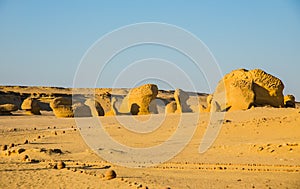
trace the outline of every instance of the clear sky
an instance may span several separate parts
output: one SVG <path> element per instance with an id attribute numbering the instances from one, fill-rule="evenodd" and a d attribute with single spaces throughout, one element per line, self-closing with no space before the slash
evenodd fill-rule
<path id="1" fill-rule="evenodd" d="M 160 22 L 172 24 L 188 30 L 204 42 L 214 55 L 221 69 L 224 74 L 238 68 L 245 68 L 249 69 L 260 68 L 282 79 L 285 85 L 285 94 L 292 93 L 300 100 L 300 3 L 296 0 L 233 0 L 219 1 L 211 0 L 203 1 L 155 0 L 151 1 L 123 0 L 118 1 L 112 0 L 108 1 L 44 0 L 46 1 L 34 0 L 19 1 L 15 0 L 0 0 L 0 85 L 35 85 L 72 87 L 74 75 L 81 59 L 89 47 L 102 36 L 116 29 L 126 25 L 142 22 Z M 200 88 L 201 92 L 210 92 L 206 87 Z M 99 83 L 99 87 L 107 85 Z"/>

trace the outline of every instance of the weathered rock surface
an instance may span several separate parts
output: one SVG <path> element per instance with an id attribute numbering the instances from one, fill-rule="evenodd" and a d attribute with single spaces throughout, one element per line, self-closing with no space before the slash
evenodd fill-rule
<path id="1" fill-rule="evenodd" d="M 38 101 L 36 99 L 32 98 L 28 97 L 30 98 L 25 99 L 22 104 L 21 107 L 24 110 L 26 110 L 26 113 L 30 115 L 41 115 L 40 111 L 40 107 Z"/>
<path id="2" fill-rule="evenodd" d="M 284 98 L 284 106 L 288 108 L 288 107 L 293 108 L 297 107 L 296 106 L 296 104 L 295 97 L 292 95 L 286 95 Z"/>
<path id="3" fill-rule="evenodd" d="M 15 96 L 17 95 L 6 93 L 2 93 L 1 91 L 0 96 L 0 115 L 10 115 L 12 111 L 17 111 L 20 107 L 21 103 L 21 99 L 20 96 Z"/>
<path id="4" fill-rule="evenodd" d="M 133 115 L 143 115 L 148 114 L 150 113 L 149 108 L 150 104 L 156 97 L 158 93 L 158 89 L 156 85 L 152 84 L 146 84 L 139 87 L 131 89 L 129 93 L 125 98 L 124 98 L 119 110 L 121 113 L 125 113 L 129 112 Z"/>
<path id="5" fill-rule="evenodd" d="M 86 105 L 90 108 L 91 114 L 94 117 L 100 116 L 104 116 L 104 114 L 105 114 L 103 109 L 99 102 L 95 101 L 97 100 L 92 99 L 88 99 L 85 101 L 85 105 Z"/>
<path id="6" fill-rule="evenodd" d="M 219 83 L 214 93 L 208 100 L 207 111 L 211 111 L 211 104 L 214 103 L 214 106 L 221 111 L 245 110 L 250 108 L 252 106 L 264 106 L 269 105 L 275 107 L 283 107 L 284 104 L 283 93 L 284 86 L 281 80 L 261 70 L 257 69 L 248 71 L 244 69 L 238 69 L 240 70 L 235 70 L 225 76 Z"/>
<path id="7" fill-rule="evenodd" d="M 167 114 L 175 113 L 177 109 L 177 105 L 175 101 L 173 101 L 171 102 L 166 105 L 165 112 Z"/>
<path id="8" fill-rule="evenodd" d="M 72 107 L 72 98 L 68 97 L 57 97 L 59 98 L 55 98 L 50 104 L 50 108 L 51 107 L 56 117 L 74 117 L 74 115 Z"/>
<path id="9" fill-rule="evenodd" d="M 251 73 L 253 79 L 254 87 L 253 89 L 255 94 L 255 104 L 259 106 L 269 105 L 275 107 L 283 107 L 284 105 L 284 98 L 283 93 L 284 85 L 282 81 L 278 78 L 267 73 L 259 69 L 255 69 L 255 70 L 248 71 Z"/>
<path id="10" fill-rule="evenodd" d="M 73 103 L 71 109 L 72 107 L 73 114 L 74 112 L 74 117 L 92 117 L 92 113 L 90 107 L 81 102 L 75 102 L 77 103 Z"/>
<path id="11" fill-rule="evenodd" d="M 180 89 L 176 89 L 174 93 L 174 98 L 176 102 L 176 109 L 175 113 L 191 112 L 191 110 L 187 104 L 187 100 L 189 99 L 189 95 L 187 93 Z"/>

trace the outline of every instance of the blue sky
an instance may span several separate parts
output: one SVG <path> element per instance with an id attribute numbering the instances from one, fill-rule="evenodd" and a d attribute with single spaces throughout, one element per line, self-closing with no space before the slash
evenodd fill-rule
<path id="1" fill-rule="evenodd" d="M 181 1 L 177 0 L 129 1 L 70 1 L 57 0 L 41 1 L 36 0 L 20 1 L 14 0 L 8 1 L 0 0 L 0 85 L 35 85 L 72 87 L 74 76 L 81 59 L 90 46 L 102 36 L 116 29 L 126 25 L 142 22 L 161 22 L 175 25 L 189 31 L 203 41 L 212 52 L 224 74 L 238 68 L 245 68 L 249 69 L 260 68 L 282 79 L 285 84 L 285 94 L 291 93 L 296 95 L 299 100 L 300 96 L 300 50 L 300 3 L 296 0 L 255 0 L 249 1 L 239 0 L 217 1 Z M 212 92 L 204 85 L 197 89 L 203 92 Z M 99 88 L 108 84 L 98 83 Z M 179 81 L 178 86 L 184 88 Z"/>

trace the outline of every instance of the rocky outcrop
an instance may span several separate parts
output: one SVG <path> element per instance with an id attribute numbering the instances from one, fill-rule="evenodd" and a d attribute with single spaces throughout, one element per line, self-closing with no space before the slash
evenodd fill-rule
<path id="1" fill-rule="evenodd" d="M 21 107 L 22 110 L 26 110 L 26 114 L 33 115 L 41 115 L 40 111 L 40 107 L 38 101 L 36 99 L 32 98 L 28 97 L 30 98 L 25 99 L 22 104 Z"/>
<path id="2" fill-rule="evenodd" d="M 56 117 L 74 117 L 74 115 L 72 107 L 72 98 L 68 97 L 57 97 L 59 98 L 55 98 L 50 104 L 51 109 L 52 107 L 53 112 Z"/>
<path id="3" fill-rule="evenodd" d="M 191 112 L 191 110 L 187 104 L 187 100 L 189 99 L 189 95 L 187 93 L 180 89 L 176 89 L 174 93 L 174 97 L 176 104 L 176 109 L 175 113 Z"/>
<path id="4" fill-rule="evenodd" d="M 255 94 L 255 105 L 259 106 L 263 106 L 268 105 L 275 107 L 283 107 L 284 105 L 284 98 L 283 93 L 284 85 L 282 81 L 278 78 L 267 73 L 259 69 L 255 69 L 255 70 L 248 71 L 251 73 L 253 81 L 253 90 Z"/>
<path id="5" fill-rule="evenodd" d="M 12 104 L 1 104 L 0 107 L 0 115 L 11 115 L 11 112 L 14 111 L 18 110 L 18 107 L 16 105 Z"/>
<path id="6" fill-rule="evenodd" d="M 295 108 L 296 107 L 296 103 L 295 98 L 293 95 L 286 95 L 284 98 L 284 106 L 287 108 L 291 107 L 289 108 Z"/>
<path id="7" fill-rule="evenodd" d="M 211 111 L 211 106 L 213 102 L 215 109 L 222 111 L 244 110 L 248 109 L 252 106 L 265 106 L 267 105 L 275 107 L 283 107 L 284 104 L 283 93 L 284 86 L 281 80 L 261 70 L 257 69 L 248 71 L 244 69 L 238 69 L 240 70 L 235 70 L 225 76 L 218 84 L 215 91 L 211 97 L 212 98 L 208 98 L 208 102 L 207 111 Z"/>
<path id="8" fill-rule="evenodd" d="M 20 107 L 21 103 L 21 99 L 20 96 L 14 95 L 15 94 L 3 93 L 1 91 L 0 96 L 0 115 L 9 115 L 12 113 L 10 112 L 17 111 Z"/>
<path id="9" fill-rule="evenodd" d="M 119 113 L 116 107 L 116 103 L 117 101 L 115 97 L 112 97 L 111 102 L 111 107 L 110 111 L 106 112 L 105 115 L 106 116 L 115 116 L 119 114 Z"/>
<path id="10" fill-rule="evenodd" d="M 171 101 L 173 102 L 168 103 L 165 108 L 165 114 L 168 114 L 175 113 L 177 109 L 177 105 L 175 101 Z"/>
<path id="11" fill-rule="evenodd" d="M 101 105 L 100 104 L 100 103 L 93 99 L 88 99 L 85 101 L 85 105 L 86 105 L 90 108 L 91 114 L 91 116 L 95 117 L 100 116 L 104 116 L 104 111 Z"/>
<path id="12" fill-rule="evenodd" d="M 139 87 L 133 89 L 129 91 L 129 93 L 123 100 L 119 111 L 122 113 L 126 113 L 130 112 L 133 115 L 143 115 L 148 114 L 150 113 L 149 108 L 151 101 L 155 99 L 158 93 L 158 89 L 156 85 L 152 84 L 146 84 Z"/>
<path id="13" fill-rule="evenodd" d="M 74 112 L 74 117 L 92 117 L 92 113 L 90 107 L 81 102 L 75 102 L 77 103 L 73 103 L 71 109 L 72 107 L 73 114 Z"/>

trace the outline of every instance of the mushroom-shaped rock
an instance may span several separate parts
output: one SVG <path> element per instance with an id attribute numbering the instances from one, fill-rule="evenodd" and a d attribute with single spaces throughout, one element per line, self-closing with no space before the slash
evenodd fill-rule
<path id="1" fill-rule="evenodd" d="M 176 102 L 176 106 L 177 106 L 175 113 L 191 112 L 191 110 L 187 104 L 187 100 L 189 99 L 189 95 L 187 93 L 180 89 L 176 89 L 174 93 L 174 98 Z"/>
<path id="2" fill-rule="evenodd" d="M 177 109 L 177 105 L 175 101 L 173 101 L 169 103 L 166 105 L 165 112 L 165 114 L 175 113 L 176 109 Z"/>
<path id="3" fill-rule="evenodd" d="M 22 104 L 21 107 L 24 110 L 26 110 L 26 113 L 32 115 L 32 114 L 35 115 L 41 115 L 40 111 L 40 107 L 37 100 L 33 98 L 32 98 L 28 97 L 30 98 L 25 99 Z"/>
<path id="4" fill-rule="evenodd" d="M 285 96 L 284 97 L 284 103 L 285 107 L 286 107 L 289 108 L 287 107 L 295 108 L 296 106 L 295 97 L 292 95 L 287 95 Z"/>
<path id="5" fill-rule="evenodd" d="M 88 99 L 85 101 L 85 105 L 86 105 L 90 108 L 91 114 L 94 117 L 100 116 L 104 116 L 104 111 L 101 105 L 100 104 L 100 103 L 93 99 Z"/>
<path id="6" fill-rule="evenodd" d="M 156 85 L 152 84 L 146 84 L 139 87 L 131 89 L 128 94 L 123 100 L 119 111 L 122 113 L 126 113 L 130 112 L 133 115 L 143 115 L 148 114 L 150 113 L 149 108 L 151 101 L 155 99 L 158 93 L 158 89 Z"/>
<path id="7" fill-rule="evenodd" d="M 74 114 L 72 108 L 72 98 L 64 97 L 57 97 L 50 103 L 50 107 L 51 107 L 56 117 L 74 117 Z"/>

